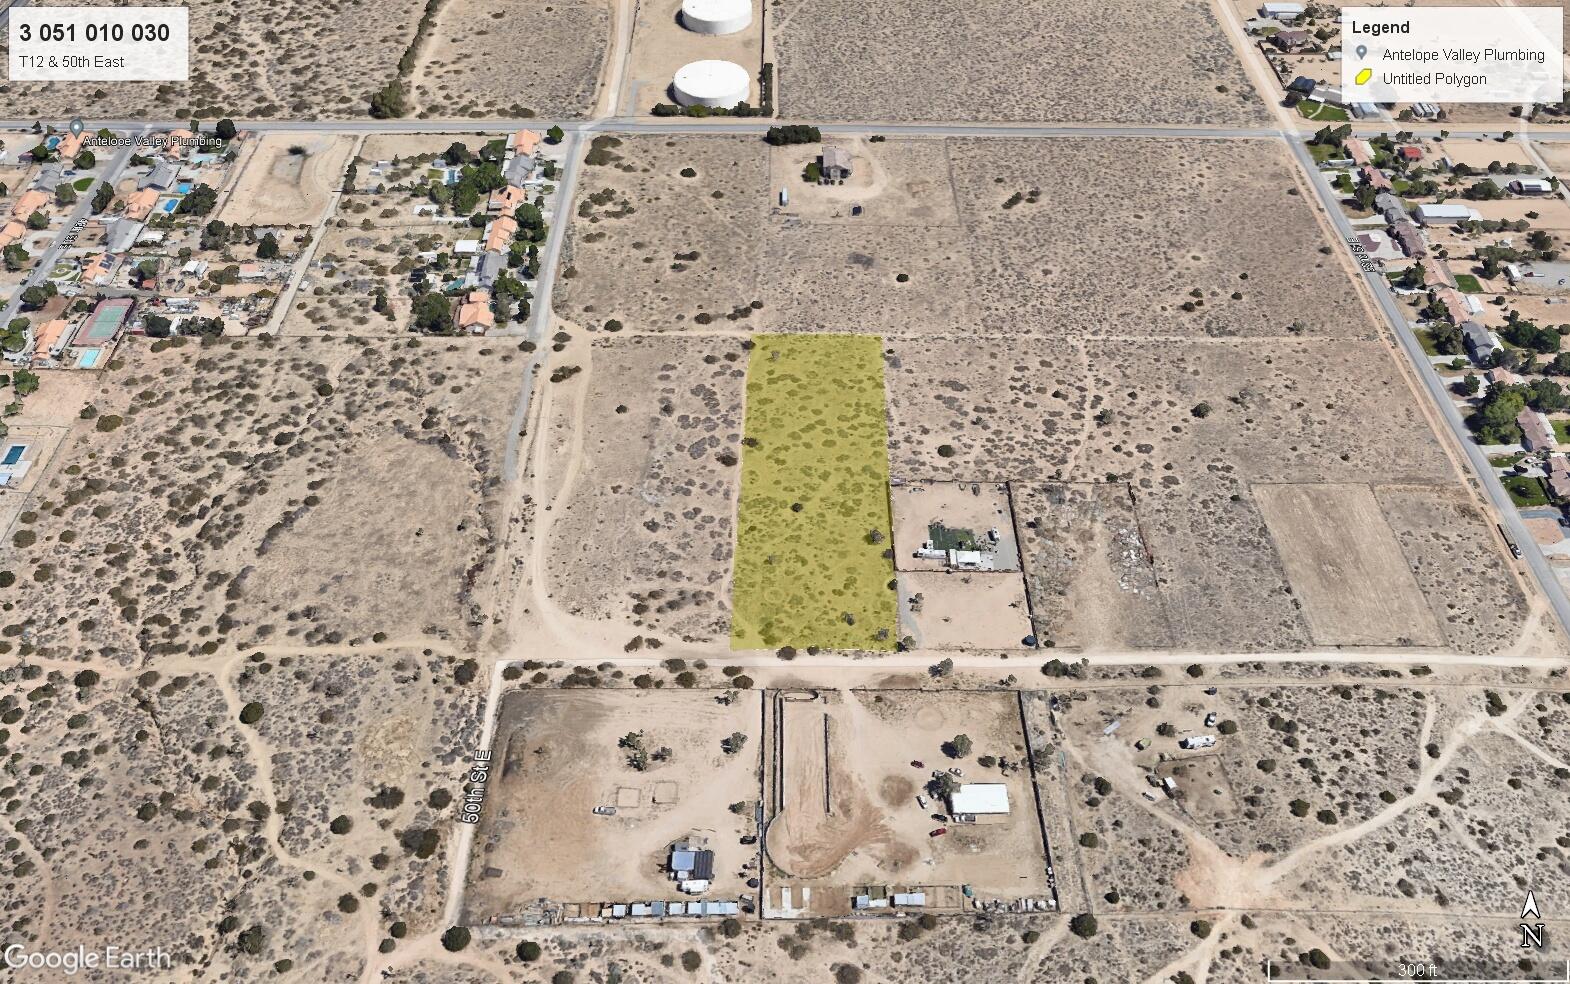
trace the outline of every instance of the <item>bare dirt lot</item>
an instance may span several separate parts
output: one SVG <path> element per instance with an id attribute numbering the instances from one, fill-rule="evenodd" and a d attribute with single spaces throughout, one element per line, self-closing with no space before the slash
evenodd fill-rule
<path id="1" fill-rule="evenodd" d="M 1171 644 L 1172 632 L 1135 513 L 1134 501 L 1127 487 L 1119 483 L 1099 484 L 1016 484 L 1011 487 L 1023 544 L 1027 589 L 1030 595 L 1035 633 L 1041 642 L 1075 649 L 1159 647 Z"/>
<path id="2" fill-rule="evenodd" d="M 261 135 L 248 144 L 238 175 L 217 218 L 231 225 L 314 225 L 325 213 L 333 193 L 342 185 L 347 162 L 356 140 L 350 136 L 282 132 Z"/>
<path id="3" fill-rule="evenodd" d="M 585 117 L 592 105 L 610 35 L 610 11 L 602 0 L 452 0 L 443 5 L 412 76 L 413 100 L 421 114 L 438 117 L 542 116 L 548 118 Z"/>
<path id="4" fill-rule="evenodd" d="M 769 149 L 760 139 L 736 137 L 670 139 L 640 135 L 602 146 L 605 163 L 586 170 L 556 309 L 566 318 L 617 318 L 640 330 L 696 330 L 744 318 L 767 329 L 875 332 L 890 337 L 983 333 L 1083 338 L 1244 336 L 1370 338 L 1374 328 L 1334 256 L 1318 252 L 1324 241 L 1282 147 L 1271 141 L 1092 138 L 1036 140 L 893 140 L 855 145 L 853 163 L 874 181 L 864 197 L 805 184 L 798 167 L 813 156 L 808 148 Z M 801 207 L 777 205 L 783 187 Z M 865 204 L 863 216 L 845 214 L 852 203 Z"/>
<path id="5" fill-rule="evenodd" d="M 622 620 L 632 631 L 655 629 L 690 639 L 727 639 L 730 626 L 729 582 L 733 545 L 746 354 L 738 339 L 600 337 L 591 349 L 585 377 L 563 385 L 588 388 L 578 404 L 572 430 L 551 437 L 571 480 L 551 521 L 546 558 L 549 589 L 565 611 L 590 618 Z"/>
<path id="6" fill-rule="evenodd" d="M 190 82 L 150 82 L 12 83 L 0 89 L 0 95 L 17 116 L 67 119 L 77 116 L 112 119 L 259 118 L 364 118 L 369 96 L 397 75 L 398 61 L 412 39 L 424 5 L 420 0 L 345 3 L 334 5 L 296 4 L 285 6 L 253 0 L 198 0 L 190 3 Z M 72 5 L 110 6 L 109 0 L 85 0 Z"/>
<path id="7" fill-rule="evenodd" d="M 972 886 L 980 898 L 1016 898 L 1045 892 L 1045 866 L 1020 727 L 1017 700 L 1011 693 L 924 693 L 912 691 L 837 691 L 806 700 L 807 694 L 770 695 L 771 727 L 782 729 L 778 741 L 784 758 L 771 758 L 766 771 L 774 817 L 767 836 L 768 857 L 777 869 L 767 906 L 780 905 L 779 888 L 788 886 L 798 907 L 809 887 L 811 915 L 848 912 L 850 891 L 857 886 Z M 927 816 L 946 809 L 940 800 L 917 803 L 935 768 L 961 767 L 964 782 L 1005 783 L 1011 812 L 998 823 L 945 824 Z M 939 747 L 959 735 L 968 736 L 972 751 L 951 758 Z M 948 833 L 934 838 L 929 831 L 945 826 Z"/>
<path id="8" fill-rule="evenodd" d="M 283 324 L 284 334 L 311 335 L 326 332 L 352 333 L 358 336 L 409 336 L 413 291 L 407 274 L 420 252 L 449 250 L 463 232 L 447 223 L 423 223 L 364 229 L 348 223 L 327 228 L 300 285 L 292 307 Z M 367 301 L 379 289 L 387 294 L 390 316 L 377 313 Z"/>
<path id="9" fill-rule="evenodd" d="M 503 356 L 481 354 L 483 343 L 398 344 L 332 339 L 275 346 L 247 341 L 206 345 L 132 342 L 103 376 L 103 388 L 66 439 L 7 550 L 6 567 L 16 572 L 21 606 L 38 652 L 76 660 L 93 654 L 124 663 L 283 638 L 318 644 L 373 637 L 470 636 L 489 579 L 483 576 L 491 550 L 501 431 L 517 383 Z M 408 508 L 412 489 L 428 500 L 418 511 Z"/>
<path id="10" fill-rule="evenodd" d="M 574 903 L 647 901 L 682 898 L 664 867 L 671 843 L 701 836 L 715 853 L 714 879 L 704 898 L 735 900 L 745 890 L 743 869 L 757 858 L 757 847 L 739 844 L 753 827 L 751 806 L 759 796 L 759 693 L 745 693 L 726 706 L 717 700 L 722 691 L 517 691 L 506 694 L 496 734 L 495 760 L 466 893 L 467 919 L 478 922 L 519 910 L 541 898 Z M 628 762 L 636 750 L 621 743 L 625 735 L 638 732 L 650 759 L 641 772 Z M 720 744 L 737 732 L 748 737 L 743 748 L 731 755 Z M 595 806 L 616 806 L 615 816 L 594 816 Z M 727 809 L 733 803 L 747 804 L 741 814 Z"/>
<path id="11" fill-rule="evenodd" d="M 1267 111 L 1246 80 L 1240 64 L 1208 6 L 1173 3 L 1141 4 L 1121 0 L 1089 7 L 1066 0 L 1055 0 L 1022 18 L 1018 7 L 1003 0 L 980 0 L 961 9 L 933 2 L 811 3 L 794 0 L 769 9 L 771 39 L 779 59 L 781 114 L 791 118 L 837 120 L 976 120 L 1260 125 Z M 1129 86 L 1132 78 L 1163 79 L 1163 84 Z M 1182 44 L 1167 44 L 1158 38 L 1182 38 Z"/>
<path id="12" fill-rule="evenodd" d="M 917 571 L 900 573 L 900 635 L 922 649 L 1000 649 L 1025 648 L 1024 638 L 1032 633 L 1023 579 L 1017 572 L 966 572 Z"/>
<path id="13" fill-rule="evenodd" d="M 1038 635 L 1059 645 L 1295 650 L 1333 639 L 1423 645 L 1437 639 L 1409 598 L 1401 622 L 1344 636 L 1323 623 L 1314 631 L 1253 491 L 1260 484 L 1408 486 L 1459 495 L 1458 477 L 1393 354 L 1322 235 L 1281 148 L 1265 141 L 1077 139 L 849 142 L 854 174 L 847 185 L 820 189 L 799 180 L 814 147 L 771 149 L 742 137 L 671 141 L 641 137 L 598 148 L 600 163 L 588 171 L 559 313 L 594 327 L 615 319 L 649 332 L 712 333 L 763 330 L 883 332 L 892 474 L 911 481 L 1125 484 L 1124 504 L 1087 495 L 1037 509 L 1036 519 L 1068 541 L 1025 547 L 1044 569 L 1026 571 Z M 1419 533 L 1388 519 L 1431 612 L 1448 625 L 1443 642 L 1472 652 L 1501 647 L 1523 628 L 1526 610 L 1479 510 L 1456 516 L 1456 527 Z M 1461 537 L 1478 549 L 1453 555 L 1441 576 L 1426 536 Z M 1325 542 L 1292 548 L 1332 557 L 1345 547 L 1317 523 Z M 776 205 L 777 184 L 788 185 L 801 209 Z M 867 202 L 861 217 L 845 212 L 858 199 Z"/>
<path id="14" fill-rule="evenodd" d="M 1282 560 L 1294 593 L 1301 599 L 1314 642 L 1324 645 L 1402 645 L 1435 646 L 1442 644 L 1436 623 L 1369 486 L 1355 485 L 1257 485 L 1253 490 Z"/>

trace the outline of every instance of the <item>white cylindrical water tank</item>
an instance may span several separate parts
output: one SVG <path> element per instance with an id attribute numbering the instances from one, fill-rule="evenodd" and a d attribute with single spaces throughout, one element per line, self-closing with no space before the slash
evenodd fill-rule
<path id="1" fill-rule="evenodd" d="M 752 22 L 752 0 L 683 0 L 681 11 L 681 21 L 686 28 L 697 33 L 711 35 L 723 35 L 735 33 L 746 29 Z"/>
<path id="2" fill-rule="evenodd" d="M 674 80 L 674 96 L 677 102 L 685 107 L 699 105 L 713 108 L 732 108 L 749 98 L 751 77 L 745 69 L 734 63 L 721 60 L 705 60 L 687 64 L 677 71 Z"/>

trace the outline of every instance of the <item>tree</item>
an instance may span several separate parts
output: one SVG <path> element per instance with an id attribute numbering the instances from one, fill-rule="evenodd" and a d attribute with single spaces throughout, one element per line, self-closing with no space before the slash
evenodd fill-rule
<path id="1" fill-rule="evenodd" d="M 21 295 L 22 310 L 36 310 L 43 307 L 51 297 L 56 296 L 57 290 L 52 282 L 48 282 L 44 285 L 34 285 L 24 290 Z"/>
<path id="2" fill-rule="evenodd" d="M 237 132 L 236 126 L 232 120 L 228 118 L 223 118 L 218 121 L 215 126 L 215 133 L 218 138 L 226 142 L 235 139 Z"/>
<path id="3" fill-rule="evenodd" d="M 178 213 L 202 216 L 210 213 L 217 203 L 217 191 L 205 183 L 199 183 L 186 196 L 181 199 L 176 209 Z"/>
<path id="4" fill-rule="evenodd" d="M 93 214 L 100 214 L 107 210 L 113 203 L 115 198 L 113 187 L 107 183 L 99 183 L 91 205 Z"/>
<path id="5" fill-rule="evenodd" d="M 559 144 L 564 138 L 565 134 L 563 129 L 558 125 L 553 125 L 547 132 L 547 139 L 550 144 Z"/>
<path id="6" fill-rule="evenodd" d="M 527 963 L 534 962 L 540 959 L 542 951 L 540 945 L 533 941 L 524 941 L 519 943 L 516 949 L 516 954 L 520 960 Z"/>
<path id="7" fill-rule="evenodd" d="M 276 259 L 279 255 L 280 250 L 276 237 L 272 232 L 267 232 L 257 246 L 257 257 L 262 260 Z"/>
<path id="8" fill-rule="evenodd" d="M 1093 915 L 1088 913 L 1081 913 L 1071 918 L 1069 926 L 1070 930 L 1076 935 L 1087 939 L 1095 936 L 1098 931 L 1097 921 Z"/>
<path id="9" fill-rule="evenodd" d="M 450 303 L 446 297 L 440 293 L 428 292 L 416 299 L 413 310 L 414 326 L 419 331 L 439 334 L 450 333 L 454 327 Z"/>
<path id="10" fill-rule="evenodd" d="M 471 939 L 471 934 L 468 928 L 460 926 L 454 926 L 445 931 L 441 938 L 442 946 L 450 952 L 457 952 L 467 948 Z"/>
<path id="11" fill-rule="evenodd" d="M 778 146 L 795 144 L 816 143 L 821 141 L 821 131 L 814 126 L 795 124 L 780 126 L 771 126 L 765 136 L 765 141 L 771 145 Z"/>
<path id="12" fill-rule="evenodd" d="M 950 758 L 965 758 L 972 752 L 972 742 L 968 735 L 962 733 L 957 735 L 946 744 L 943 750 Z"/>
<path id="13" fill-rule="evenodd" d="M 400 80 L 392 80 L 372 96 L 369 103 L 369 113 L 374 118 L 380 119 L 399 118 L 405 116 L 408 111 L 405 91 Z"/>
<path id="14" fill-rule="evenodd" d="M 27 217 L 26 224 L 29 229 L 37 231 L 47 228 L 49 220 L 47 215 L 41 211 L 36 210 Z"/>
<path id="15" fill-rule="evenodd" d="M 740 732 L 736 732 L 721 741 L 722 749 L 726 754 L 736 754 L 744 747 L 747 741 L 747 736 Z"/>
<path id="16" fill-rule="evenodd" d="M 22 270 L 31 258 L 27 250 L 18 244 L 10 244 L 0 254 L 0 258 L 8 270 L 15 271 Z"/>
<path id="17" fill-rule="evenodd" d="M 525 203 L 515 210 L 514 217 L 518 223 L 520 233 L 525 239 L 535 242 L 543 241 L 546 237 L 547 227 L 541 209 L 533 204 Z"/>
<path id="18" fill-rule="evenodd" d="M 455 140 L 445 152 L 443 156 L 449 166 L 458 167 L 468 162 L 472 156 L 465 144 Z"/>
<path id="19" fill-rule="evenodd" d="M 1477 413 L 1470 420 L 1480 442 L 1486 444 L 1514 444 L 1521 440 L 1521 429 L 1515 420 L 1526 407 L 1526 395 L 1520 386 L 1490 386 Z"/>

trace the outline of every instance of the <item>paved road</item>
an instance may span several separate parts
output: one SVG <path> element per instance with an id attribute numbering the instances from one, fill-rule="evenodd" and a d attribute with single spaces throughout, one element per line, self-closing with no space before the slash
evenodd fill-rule
<path id="1" fill-rule="evenodd" d="M 241 128 L 261 132 L 403 133 L 491 133 L 523 127 L 542 131 L 558 125 L 567 133 L 668 134 L 759 134 L 786 121 L 763 119 L 653 120 L 647 117 L 616 117 L 595 120 L 499 119 L 415 120 L 261 121 L 240 123 Z M 1183 126 L 1133 126 L 1086 124 L 1052 125 L 984 123 L 888 123 L 874 121 L 862 123 L 815 124 L 823 133 L 838 134 L 884 133 L 888 135 L 1030 137 L 1097 135 L 1139 137 L 1195 137 L 1255 139 L 1281 136 L 1276 128 L 1187 127 Z M 88 127 L 149 127 L 154 130 L 187 127 L 190 120 L 147 121 L 87 119 Z M 0 120 L 0 128 L 28 128 L 35 120 Z"/>
<path id="2" fill-rule="evenodd" d="M 7 324 L 20 313 L 21 295 L 27 288 L 42 283 L 53 269 L 66 248 L 65 242 L 77 225 L 89 216 L 93 198 L 97 190 L 97 182 L 79 195 L 76 205 L 48 250 L 36 258 L 36 263 L 29 275 L 18 287 L 0 313 L 0 325 Z M 129 144 L 119 149 L 105 167 L 99 170 L 98 180 L 113 184 L 128 160 L 137 148 Z M 29 325 L 26 348 L 22 352 L 30 352 L 34 343 L 33 327 Z"/>
<path id="3" fill-rule="evenodd" d="M 565 138 L 563 165 L 556 192 L 556 199 L 545 248 L 541 253 L 537 279 L 537 293 L 533 300 L 526 336 L 536 346 L 525 368 L 525 378 L 510 424 L 504 455 L 502 476 L 509 481 L 516 473 L 518 452 L 532 397 L 545 354 L 549 351 L 547 335 L 551 322 L 552 293 L 557 265 L 565 242 L 565 230 L 572 212 L 575 188 L 583 159 L 580 136 L 575 133 Z"/>
<path id="4" fill-rule="evenodd" d="M 1522 558 L 1532 570 L 1562 625 L 1570 627 L 1570 603 L 1536 542 L 1525 529 L 1513 504 L 1482 449 L 1472 438 L 1442 379 L 1434 369 L 1394 297 L 1382 272 L 1377 269 L 1363 271 L 1363 276 L 1394 333 L 1478 477 L 1502 524 L 1522 552 Z M 1342 238 L 1341 249 L 1354 235 L 1353 230 L 1327 184 L 1322 179 L 1304 140 L 1294 139 L 1288 142 L 1300 164 L 1308 173 L 1316 192 Z"/>

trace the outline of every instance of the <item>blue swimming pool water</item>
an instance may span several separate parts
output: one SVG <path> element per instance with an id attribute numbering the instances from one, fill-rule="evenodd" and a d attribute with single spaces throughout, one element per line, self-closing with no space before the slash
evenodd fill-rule
<path id="1" fill-rule="evenodd" d="M 160 210 L 165 213 L 173 213 L 178 206 L 178 201 L 171 199 L 166 201 L 160 206 Z"/>
<path id="2" fill-rule="evenodd" d="M 101 350 L 96 348 L 87 350 L 81 353 L 77 361 L 77 368 L 90 369 L 95 367 L 101 355 Z"/>
<path id="3" fill-rule="evenodd" d="M 6 451 L 3 459 L 0 459 L 0 465 L 11 465 L 15 464 L 19 461 L 26 449 L 26 445 L 11 445 Z"/>
<path id="4" fill-rule="evenodd" d="M 191 182 L 186 181 L 184 182 L 180 182 L 176 187 L 177 192 L 181 194 L 188 194 L 191 190 L 193 186 Z"/>

